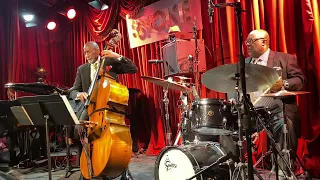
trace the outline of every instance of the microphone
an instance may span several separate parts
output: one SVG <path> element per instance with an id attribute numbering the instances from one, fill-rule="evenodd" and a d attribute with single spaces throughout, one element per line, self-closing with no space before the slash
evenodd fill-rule
<path id="1" fill-rule="evenodd" d="M 165 61 L 161 60 L 157 60 L 155 59 L 153 60 L 148 60 L 149 63 L 163 63 Z"/>
<path id="2" fill-rule="evenodd" d="M 209 22 L 212 23 L 213 9 L 211 6 L 211 0 L 208 0 L 208 12 L 209 18 Z"/>

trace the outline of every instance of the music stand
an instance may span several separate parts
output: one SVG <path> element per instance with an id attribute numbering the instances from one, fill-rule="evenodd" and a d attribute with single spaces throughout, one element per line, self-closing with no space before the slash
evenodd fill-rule
<path id="1" fill-rule="evenodd" d="M 17 98 L 21 105 L 21 108 L 11 108 L 18 111 L 13 112 L 17 118 L 17 119 L 22 125 L 30 125 L 30 123 L 33 125 L 45 126 L 46 130 L 46 140 L 47 150 L 48 166 L 48 170 L 49 180 L 52 180 L 51 171 L 51 158 L 50 154 L 49 133 L 49 125 L 53 126 L 54 125 L 71 125 L 80 124 L 78 119 L 73 111 L 71 106 L 66 97 L 67 96 L 61 95 L 56 94 L 54 95 L 44 95 L 24 97 Z M 23 124 L 22 123 L 27 123 Z"/>
<path id="2" fill-rule="evenodd" d="M 0 100 L 0 131 L 14 131 L 14 127 L 17 123 L 17 119 L 15 118 L 13 113 L 10 111 L 10 107 L 19 105 L 19 102 L 15 101 L 4 101 Z"/>

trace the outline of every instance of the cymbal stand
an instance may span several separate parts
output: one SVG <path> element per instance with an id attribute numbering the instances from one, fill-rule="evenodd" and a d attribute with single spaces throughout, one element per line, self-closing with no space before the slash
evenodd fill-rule
<path id="1" fill-rule="evenodd" d="M 240 162 L 238 163 L 236 163 L 235 167 L 234 172 L 232 176 L 231 175 L 231 180 L 234 179 L 238 179 L 239 176 L 239 174 L 242 180 L 246 180 L 248 175 L 246 173 L 246 169 L 245 169 L 248 165 L 248 163 L 245 163 L 245 160 L 243 146 L 243 129 L 241 119 L 241 109 L 242 103 L 240 99 L 240 90 L 239 86 L 240 78 L 239 70 L 236 71 L 239 71 L 235 74 L 235 78 L 237 82 L 235 87 L 236 93 L 236 107 L 237 111 L 238 119 L 239 137 L 238 136 L 239 139 L 237 143 L 239 148 L 240 158 Z M 257 179 L 263 180 L 263 179 L 260 174 L 256 171 L 254 167 L 253 168 L 253 174 L 254 174 L 259 178 Z M 234 173 L 237 172 L 239 173 L 236 176 Z"/>
<path id="2" fill-rule="evenodd" d="M 291 159 L 290 156 L 290 151 L 288 149 L 288 136 L 287 121 L 285 108 L 285 104 L 282 100 L 283 117 L 284 121 L 283 128 L 284 138 L 283 136 L 284 140 L 284 145 L 283 150 L 282 150 L 284 154 L 288 161 L 289 166 L 287 167 L 291 170 L 292 167 L 290 159 Z M 284 87 L 281 88 L 284 89 Z M 291 175 L 293 175 L 292 172 Z"/>
<path id="3" fill-rule="evenodd" d="M 239 136 L 238 144 L 240 156 L 240 162 L 236 164 L 235 171 L 239 168 L 239 173 L 240 171 L 242 180 L 244 180 L 246 179 L 244 170 L 245 165 L 245 161 L 243 149 L 243 135 L 241 121 L 241 107 L 240 94 L 239 85 L 240 77 L 239 73 L 236 73 L 235 76 L 237 81 L 235 89 L 236 91 L 237 96 L 236 99 L 236 106 L 238 118 L 237 121 L 238 121 L 239 133 L 238 132 Z"/>
<path id="4" fill-rule="evenodd" d="M 307 179 L 309 179 L 309 173 L 307 172 L 298 156 L 294 153 L 293 153 L 291 149 L 288 148 L 288 144 L 289 140 L 290 140 L 288 135 L 287 120 L 285 108 L 285 97 L 283 98 L 278 97 L 282 102 L 283 115 L 284 123 L 283 125 L 284 141 L 282 152 L 284 153 L 283 156 L 285 157 L 282 157 L 288 161 L 286 162 L 283 160 L 285 163 L 290 172 L 290 177 L 287 178 L 293 179 L 291 178 L 296 179 L 296 177 L 292 169 L 291 155 L 295 156 L 304 172 L 303 174 L 304 174 Z M 282 87 L 281 91 L 286 91 L 284 87 L 284 85 L 282 85 Z"/>
<path id="5" fill-rule="evenodd" d="M 243 35 L 241 19 L 241 13 L 245 11 L 242 9 L 241 4 L 240 2 L 234 2 L 230 3 L 223 3 L 211 4 L 212 7 L 217 8 L 223 8 L 229 6 L 234 8 L 236 16 L 239 39 L 240 60 L 240 79 L 243 97 L 244 110 L 244 114 L 242 120 L 245 131 L 247 143 L 248 164 L 248 176 L 249 180 L 253 180 L 254 179 L 253 174 L 254 172 L 252 158 L 252 151 L 251 146 L 252 148 L 251 135 L 251 126 L 250 117 L 248 113 L 248 102 L 246 85 L 245 70 L 245 59 L 242 46 L 243 46 Z"/>
<path id="6" fill-rule="evenodd" d="M 164 94 L 164 98 L 163 100 L 165 107 L 165 122 L 166 144 L 167 146 L 171 146 L 171 134 L 170 130 L 169 115 L 169 104 L 168 91 L 168 87 L 165 87 L 163 90 Z"/>
<path id="7" fill-rule="evenodd" d="M 283 150 L 282 150 L 286 157 L 287 157 L 289 163 L 289 167 L 291 170 L 292 166 L 290 160 L 290 151 L 288 149 L 288 137 L 287 120 L 286 116 L 285 105 L 284 98 L 279 98 L 282 102 L 282 107 L 284 123 L 283 126 L 284 139 Z M 282 68 L 280 67 L 273 67 L 279 74 L 279 75 L 282 80 Z M 280 91 L 286 91 L 284 87 L 284 85 L 282 82 L 282 86 Z"/>
<path id="8" fill-rule="evenodd" d="M 248 103 L 248 104 L 250 107 L 250 108 L 254 114 L 254 115 L 257 119 L 259 123 L 265 131 L 267 135 L 268 136 L 270 141 L 273 148 L 272 149 L 273 153 L 275 153 L 275 158 L 277 153 L 278 154 L 285 164 L 288 169 L 289 169 L 291 176 L 294 180 L 297 180 L 297 178 L 291 168 L 289 163 L 285 157 L 284 151 L 281 151 L 280 147 L 278 146 L 277 146 L 276 142 L 273 137 L 272 133 L 268 130 L 262 119 L 261 115 L 257 112 L 255 110 L 252 103 Z M 278 166 L 277 159 L 275 159 L 276 166 Z M 276 172 L 276 179 L 278 179 L 278 172 Z M 284 172 L 285 176 L 287 175 Z M 277 170 L 277 167 L 276 168 Z"/>

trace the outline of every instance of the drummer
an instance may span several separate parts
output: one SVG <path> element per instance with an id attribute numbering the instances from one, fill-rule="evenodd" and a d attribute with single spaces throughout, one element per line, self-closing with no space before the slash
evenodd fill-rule
<path id="1" fill-rule="evenodd" d="M 270 48 L 270 38 L 268 32 L 261 29 L 257 29 L 250 32 L 245 42 L 250 57 L 246 58 L 245 62 L 269 67 L 277 69 L 281 78 L 271 87 L 270 91 L 271 93 L 278 92 L 284 86 L 285 90 L 292 91 L 298 91 L 302 90 L 306 80 L 299 65 L 295 56 L 286 53 L 273 51 Z M 273 98 L 259 97 L 264 92 L 256 92 L 251 95 L 251 99 L 255 107 L 266 107 L 271 113 L 271 125 L 273 133 L 273 136 L 280 148 L 283 149 L 283 132 L 282 128 L 284 123 L 282 107 L 282 102 L 279 100 L 274 100 Z M 292 149 L 295 153 L 297 146 L 297 140 L 300 135 L 300 131 L 299 127 L 300 121 L 299 111 L 297 106 L 295 97 L 286 100 L 285 104 L 287 121 L 288 133 L 290 140 L 288 144 L 288 149 Z M 279 164 L 280 168 L 286 170 L 285 165 L 280 159 Z M 287 169 L 285 173 L 289 173 Z M 281 170 L 280 174 L 283 174 Z"/>

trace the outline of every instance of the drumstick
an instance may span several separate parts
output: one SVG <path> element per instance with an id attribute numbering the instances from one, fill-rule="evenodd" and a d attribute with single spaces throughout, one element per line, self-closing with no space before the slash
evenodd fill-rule
<path id="1" fill-rule="evenodd" d="M 268 88 L 262 93 L 263 94 L 259 96 L 253 103 L 254 106 L 262 97 L 262 95 L 266 94 L 271 88 L 272 87 L 274 86 L 272 86 Z M 277 79 L 279 80 L 282 78 L 280 77 Z"/>

